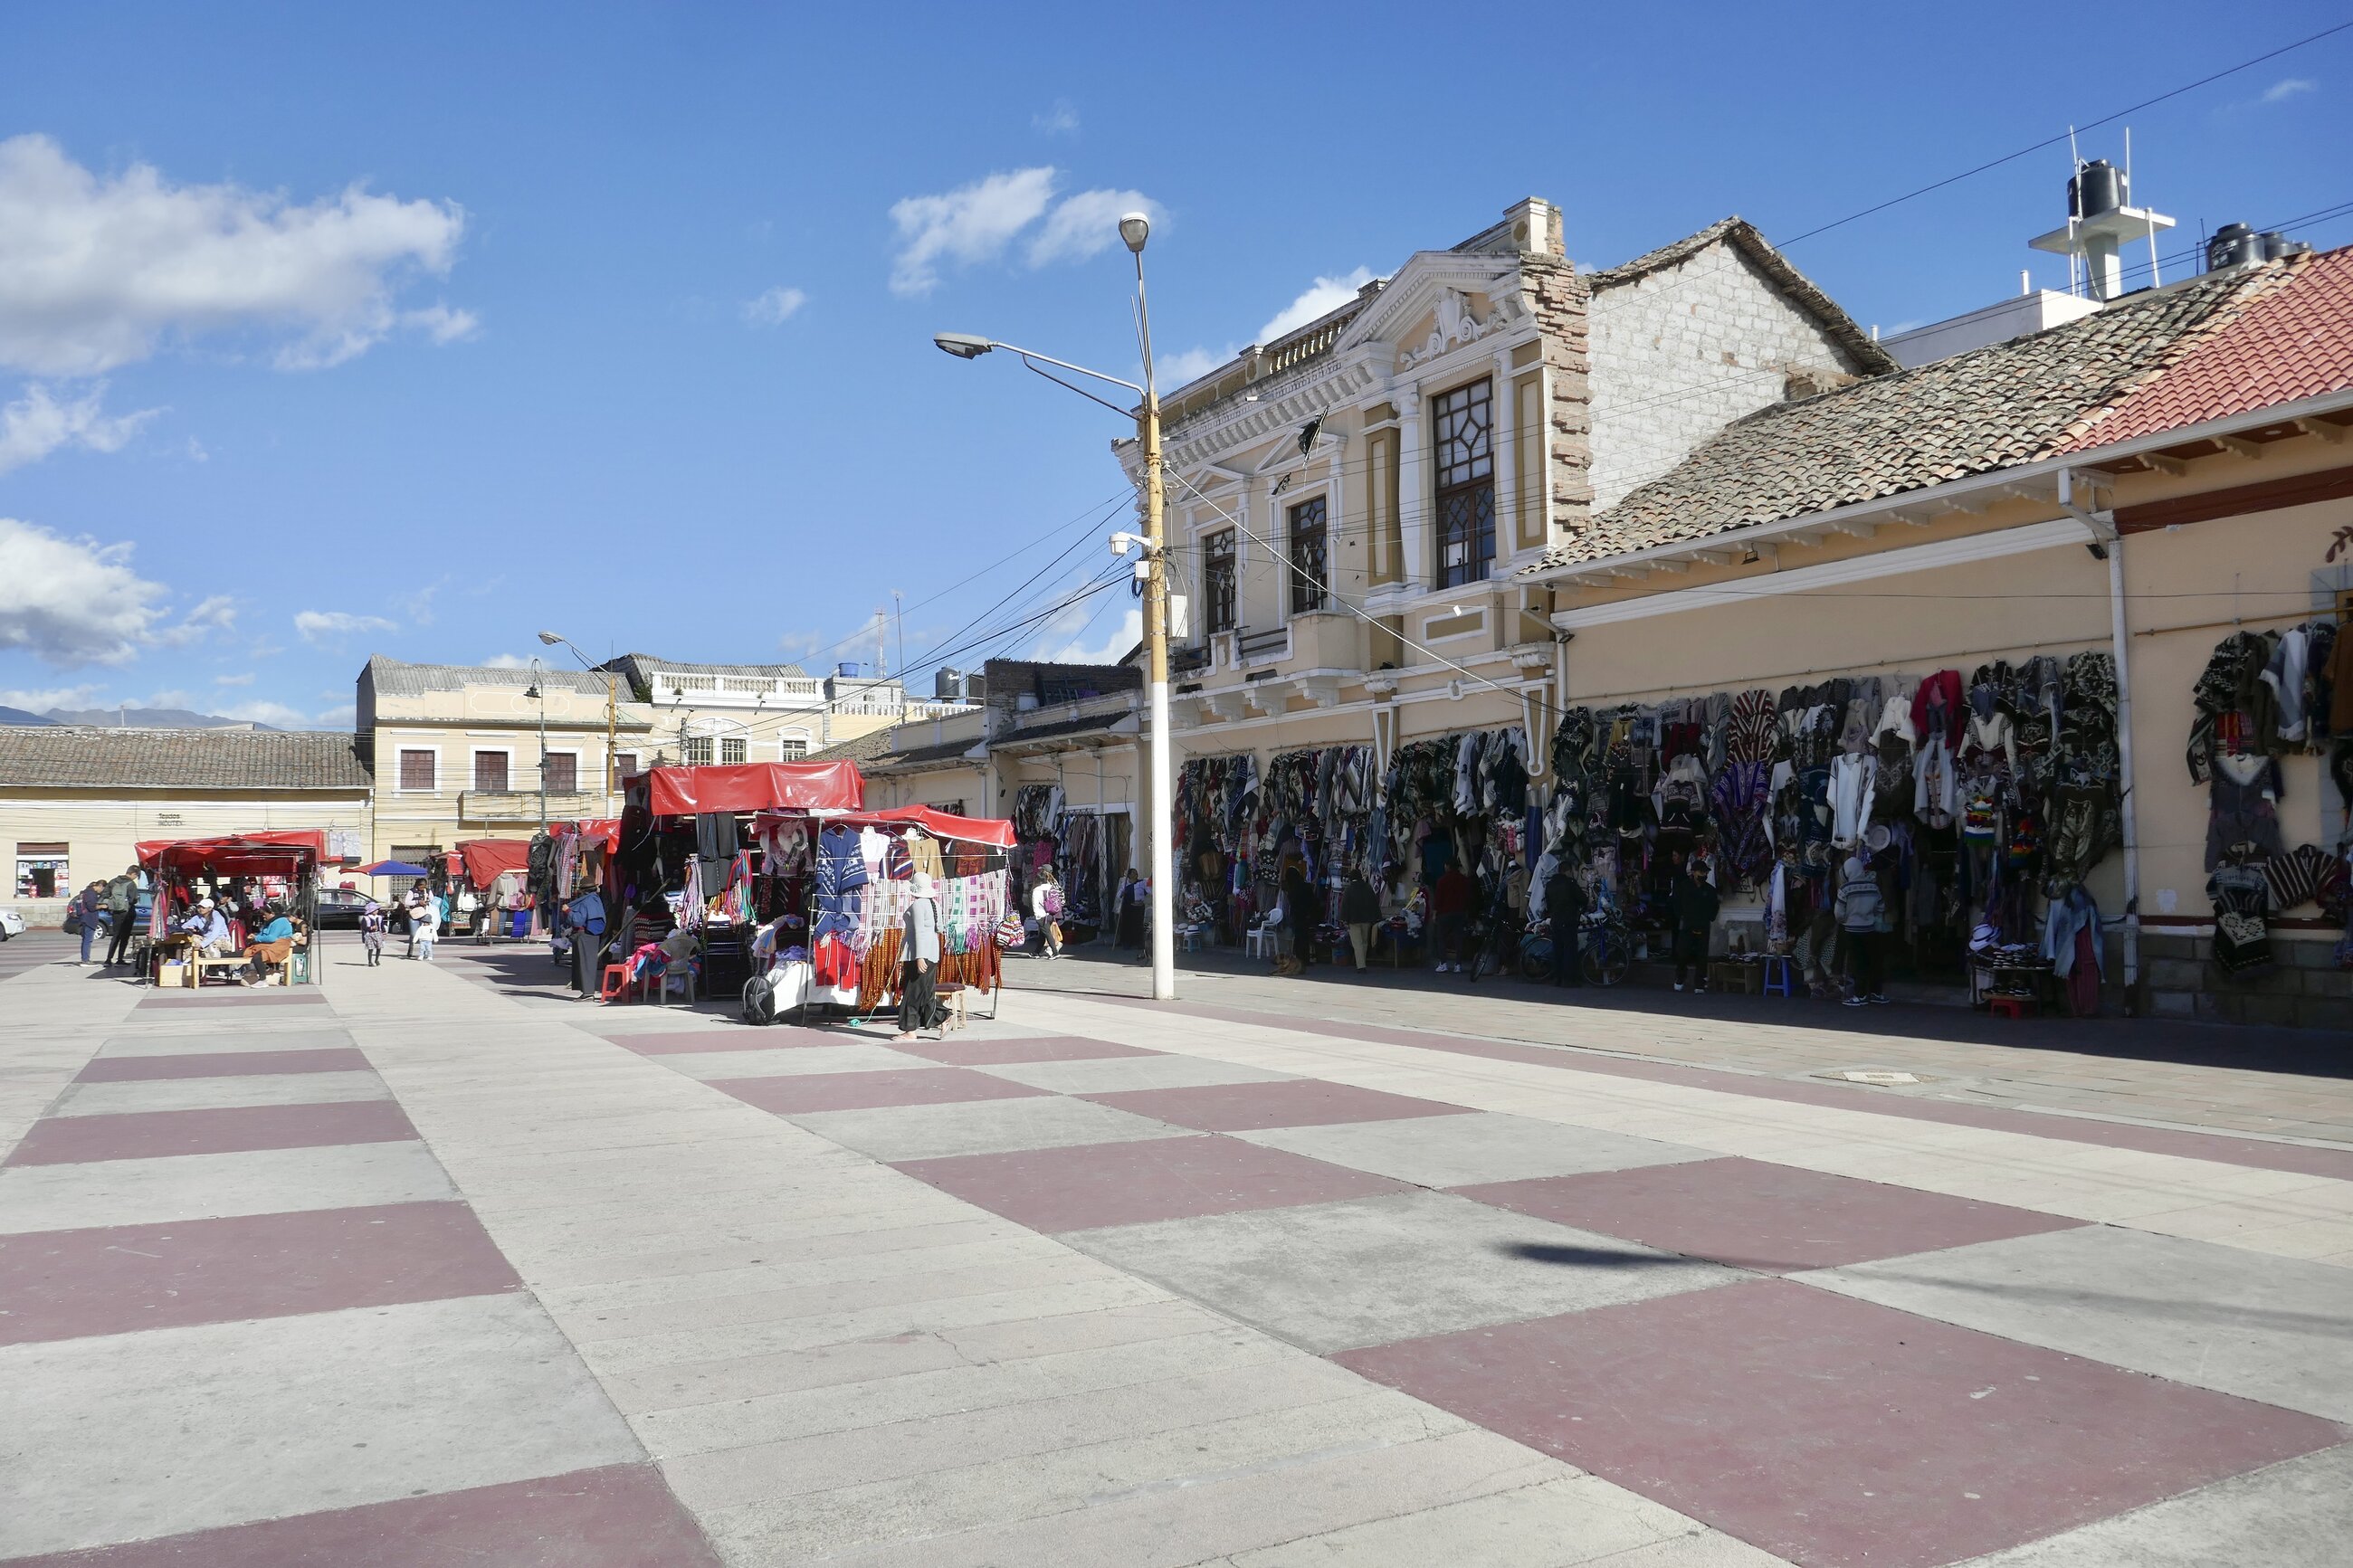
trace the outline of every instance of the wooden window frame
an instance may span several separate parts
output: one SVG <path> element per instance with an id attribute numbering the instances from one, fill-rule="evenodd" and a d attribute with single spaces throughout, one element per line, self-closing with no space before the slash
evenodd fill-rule
<path id="1" fill-rule="evenodd" d="M 1290 612 L 1293 616 L 1318 613 L 1330 608 L 1328 498 L 1318 494 L 1289 506 L 1286 514 L 1286 547 Z"/>
<path id="2" fill-rule="evenodd" d="M 1229 526 L 1202 536 L 1203 626 L 1206 636 L 1239 629 L 1238 530 Z"/>
<path id="3" fill-rule="evenodd" d="M 1493 377 L 1482 377 L 1430 399 L 1436 553 L 1434 583 L 1440 589 L 1462 587 L 1489 580 L 1495 554 L 1496 511 L 1494 488 L 1495 410 Z M 1461 559 L 1451 562 L 1449 553 L 1460 550 Z"/>
<path id="4" fill-rule="evenodd" d="M 492 747 L 470 748 L 469 759 L 469 778 L 470 792 L 478 794 L 515 794 L 512 748 Z M 482 784 L 481 761 L 487 757 L 500 758 L 500 773 L 502 783 L 496 788 L 489 788 Z"/>
<path id="5" fill-rule="evenodd" d="M 396 794 L 438 794 L 438 772 L 439 753 L 438 748 L 400 746 L 396 751 Z M 427 773 L 429 781 L 426 785 L 420 786 L 409 784 L 407 763 L 410 756 L 423 756 L 429 759 Z"/>
<path id="6" fill-rule="evenodd" d="M 576 750 L 551 750 L 542 752 L 541 768 L 543 787 L 551 794 L 580 794 L 581 753 Z M 570 766 L 572 781 L 568 786 L 561 786 L 547 777 L 548 763 L 556 758 L 567 759 Z"/>

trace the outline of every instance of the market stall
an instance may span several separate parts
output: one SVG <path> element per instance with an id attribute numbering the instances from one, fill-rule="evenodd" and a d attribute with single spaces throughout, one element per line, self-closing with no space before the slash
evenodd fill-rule
<path id="1" fill-rule="evenodd" d="M 278 902 L 296 923 L 299 934 L 280 963 L 269 968 L 269 981 L 282 985 L 317 983 L 307 939 L 315 929 L 316 874 L 327 850 L 323 830 L 275 830 L 204 838 L 142 842 L 135 847 L 140 868 L 153 879 L 155 889 L 149 917 L 147 967 L 153 984 L 194 988 L 210 969 L 225 973 L 244 961 L 200 955 L 196 942 L 180 937 L 174 928 L 209 897 L 218 910 Z M 223 915 L 229 947 L 242 952 L 248 935 L 241 920 Z"/>
<path id="2" fill-rule="evenodd" d="M 527 884 L 533 842 L 525 839 L 460 839 L 451 856 L 458 865 L 454 876 L 474 902 L 472 928 L 481 937 L 520 940 L 532 935 L 534 904 Z"/>

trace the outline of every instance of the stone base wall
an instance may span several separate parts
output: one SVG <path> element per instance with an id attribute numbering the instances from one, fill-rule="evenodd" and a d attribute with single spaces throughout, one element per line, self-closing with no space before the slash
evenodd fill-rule
<path id="1" fill-rule="evenodd" d="M 2211 936 L 2144 931 L 2141 940 L 2143 1010 L 2149 1016 L 2353 1030 L 2353 972 L 2335 967 L 2332 939 L 2322 933 L 2273 936 L 2274 966 L 2263 973 L 2244 978 L 2225 977 L 2213 962 Z"/>

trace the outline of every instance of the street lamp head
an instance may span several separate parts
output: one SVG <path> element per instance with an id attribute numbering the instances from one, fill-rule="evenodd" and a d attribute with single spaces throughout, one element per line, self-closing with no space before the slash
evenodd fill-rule
<path id="1" fill-rule="evenodd" d="M 1140 255 L 1145 248 L 1150 229 L 1149 215 L 1139 211 L 1123 215 L 1117 222 L 1122 239 L 1132 252 Z"/>
<path id="2" fill-rule="evenodd" d="M 537 633 L 538 639 L 544 645 L 552 647 L 562 643 L 565 639 L 558 634 L 543 630 Z"/>
<path id="3" fill-rule="evenodd" d="M 540 687 L 535 682 L 527 688 L 523 695 L 526 700 L 539 700 L 543 696 Z"/>
<path id="4" fill-rule="evenodd" d="M 934 336 L 935 345 L 944 352 L 961 359 L 971 360 L 989 352 L 998 345 L 985 337 L 960 333 L 941 333 Z"/>

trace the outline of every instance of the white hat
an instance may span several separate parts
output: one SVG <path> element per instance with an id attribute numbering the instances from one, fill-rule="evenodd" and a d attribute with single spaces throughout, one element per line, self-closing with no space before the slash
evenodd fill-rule
<path id="1" fill-rule="evenodd" d="M 197 907 L 201 909 L 211 909 L 215 907 L 215 900 L 207 896 L 198 900 Z"/>
<path id="2" fill-rule="evenodd" d="M 931 875 L 925 871 L 918 870 L 913 873 L 911 892 L 914 899 L 928 900 L 935 897 L 935 889 Z"/>

